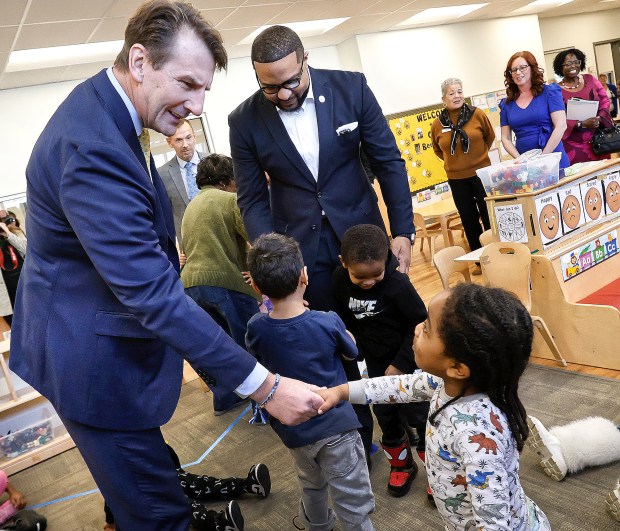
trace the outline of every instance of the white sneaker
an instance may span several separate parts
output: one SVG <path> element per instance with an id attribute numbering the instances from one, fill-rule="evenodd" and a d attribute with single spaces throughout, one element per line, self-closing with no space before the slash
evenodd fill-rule
<path id="1" fill-rule="evenodd" d="M 560 440 L 549 432 L 539 420 L 529 415 L 527 421 L 531 433 L 525 443 L 536 452 L 541 459 L 540 465 L 548 476 L 557 481 L 561 481 L 566 476 L 568 469 L 562 452 Z"/>
<path id="2" fill-rule="evenodd" d="M 610 491 L 606 497 L 605 502 L 613 518 L 620 521 L 620 480 L 618 480 L 614 490 Z"/>

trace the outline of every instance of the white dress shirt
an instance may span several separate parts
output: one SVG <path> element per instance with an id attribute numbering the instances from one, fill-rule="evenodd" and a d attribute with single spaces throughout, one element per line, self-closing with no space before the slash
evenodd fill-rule
<path id="1" fill-rule="evenodd" d="M 318 179 L 319 163 L 319 140 L 315 101 L 313 94 L 313 90 L 309 72 L 308 70 L 309 82 L 309 90 L 306 98 L 299 108 L 291 112 L 287 112 L 277 108 L 280 117 L 293 143 L 303 159 L 316 181 Z"/>

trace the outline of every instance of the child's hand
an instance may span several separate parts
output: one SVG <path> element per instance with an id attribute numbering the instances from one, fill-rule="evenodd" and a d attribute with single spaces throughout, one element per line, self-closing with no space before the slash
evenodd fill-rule
<path id="1" fill-rule="evenodd" d="M 27 502 L 26 498 L 21 492 L 16 489 L 8 482 L 6 490 L 9 495 L 9 498 L 12 504 L 17 510 L 21 510 L 26 506 Z"/>
<path id="2" fill-rule="evenodd" d="M 386 370 L 385 372 L 385 376 L 401 375 L 404 374 L 404 373 L 392 365 L 389 365 Z"/>
<path id="3" fill-rule="evenodd" d="M 243 277 L 246 284 L 251 285 L 252 279 L 250 274 L 249 271 L 242 271 L 241 273 Z"/>
<path id="4" fill-rule="evenodd" d="M 179 263 L 181 268 L 183 268 L 185 266 L 187 259 L 186 255 L 182 252 L 179 255 Z"/>
<path id="5" fill-rule="evenodd" d="M 314 391 L 324 399 L 324 403 L 318 410 L 319 415 L 324 413 L 331 409 L 341 401 L 344 400 L 348 400 L 348 384 L 343 384 L 336 387 L 325 389 L 319 389 Z"/>

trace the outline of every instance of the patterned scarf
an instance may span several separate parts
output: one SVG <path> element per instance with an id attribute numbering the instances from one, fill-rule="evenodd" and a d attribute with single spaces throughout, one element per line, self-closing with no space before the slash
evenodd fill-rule
<path id="1" fill-rule="evenodd" d="M 450 154 L 454 156 L 458 136 L 460 135 L 461 139 L 461 145 L 465 154 L 468 153 L 470 143 L 469 138 L 465 131 L 462 128 L 471 118 L 475 111 L 475 107 L 469 107 L 465 102 L 461 109 L 456 125 L 452 123 L 447 109 L 445 108 L 442 110 L 438 118 L 441 124 L 445 128 L 450 128 L 452 132 L 450 147 Z"/>

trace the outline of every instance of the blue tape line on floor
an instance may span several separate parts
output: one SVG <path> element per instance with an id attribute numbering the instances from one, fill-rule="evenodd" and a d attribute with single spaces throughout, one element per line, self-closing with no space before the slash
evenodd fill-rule
<path id="1" fill-rule="evenodd" d="M 192 466 L 201 463 L 209 454 L 239 422 L 251 408 L 251 404 L 250 403 L 228 427 L 196 461 L 182 465 L 183 468 Z M 58 503 L 93 494 L 99 492 L 99 488 L 56 499 L 30 506 L 27 508 L 34 510 Z"/>

